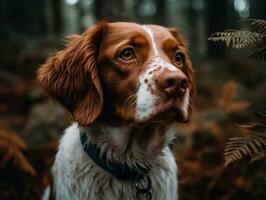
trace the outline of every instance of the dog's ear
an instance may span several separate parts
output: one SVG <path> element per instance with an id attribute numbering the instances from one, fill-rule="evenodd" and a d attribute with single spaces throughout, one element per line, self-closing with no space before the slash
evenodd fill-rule
<path id="1" fill-rule="evenodd" d="M 168 31 L 171 33 L 178 43 L 180 45 L 179 48 L 182 49 L 185 54 L 184 55 L 185 60 L 184 67 L 184 72 L 187 76 L 189 80 L 190 84 L 190 92 L 189 115 L 189 119 L 193 110 L 194 100 L 196 93 L 195 87 L 194 70 L 192 63 L 188 55 L 188 44 L 186 40 L 183 36 L 178 29 L 172 28 L 168 28 Z"/>
<path id="2" fill-rule="evenodd" d="M 103 95 L 97 69 L 97 62 L 98 54 L 105 31 L 108 25 L 107 23 L 100 23 L 89 29 L 80 36 L 76 35 L 71 38 L 69 43 L 66 47 L 49 58 L 40 68 L 37 73 L 38 81 L 48 94 L 59 102 L 71 112 L 75 120 L 81 125 L 88 125 L 94 122 L 96 118 L 100 115 L 103 105 Z"/>

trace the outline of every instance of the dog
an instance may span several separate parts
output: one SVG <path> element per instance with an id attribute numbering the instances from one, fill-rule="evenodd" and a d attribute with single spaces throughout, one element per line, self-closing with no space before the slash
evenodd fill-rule
<path id="1" fill-rule="evenodd" d="M 146 199 L 161 200 L 178 200 L 177 166 L 173 155 L 169 147 L 176 134 L 175 127 L 177 123 L 187 122 L 191 115 L 195 88 L 193 67 L 187 52 L 187 44 L 178 30 L 157 25 L 144 25 L 128 22 L 116 22 L 112 23 L 102 22 L 93 26 L 80 35 L 73 35 L 64 49 L 51 56 L 40 68 L 37 73 L 39 83 L 50 96 L 62 105 L 72 114 L 75 121 L 70 127 L 66 129 L 60 141 L 58 151 L 52 168 L 53 186 L 46 189 L 45 197 L 53 197 L 58 200 L 120 200 Z"/>

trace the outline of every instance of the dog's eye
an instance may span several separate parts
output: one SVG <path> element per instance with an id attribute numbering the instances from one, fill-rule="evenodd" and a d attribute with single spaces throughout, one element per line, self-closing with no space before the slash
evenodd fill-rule
<path id="1" fill-rule="evenodd" d="M 134 58 L 135 56 L 133 48 L 127 48 L 123 50 L 122 50 L 119 55 L 119 57 L 126 61 L 128 61 Z"/>
<path id="2" fill-rule="evenodd" d="M 182 53 L 178 52 L 175 54 L 175 60 L 178 64 L 179 65 L 183 64 L 183 57 Z"/>

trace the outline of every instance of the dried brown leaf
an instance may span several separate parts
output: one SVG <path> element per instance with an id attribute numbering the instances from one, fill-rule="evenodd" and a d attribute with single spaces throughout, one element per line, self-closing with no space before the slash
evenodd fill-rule
<path id="1" fill-rule="evenodd" d="M 11 132 L 6 130 L 0 130 L 0 151 L 4 152 L 3 153 L 3 157 L 0 160 L 0 167 L 3 167 L 6 163 L 7 161 L 12 160 L 13 160 L 14 164 L 19 167 L 19 168 L 25 172 L 29 173 L 32 175 L 36 175 L 36 172 L 32 165 L 30 164 L 24 155 L 22 151 L 26 149 L 27 147 L 24 141 L 14 133 Z"/>

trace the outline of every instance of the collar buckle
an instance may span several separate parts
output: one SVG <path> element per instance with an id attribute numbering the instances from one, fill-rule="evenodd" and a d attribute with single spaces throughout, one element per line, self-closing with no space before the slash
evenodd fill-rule
<path id="1" fill-rule="evenodd" d="M 149 176 L 145 175 L 142 179 L 139 180 L 135 179 L 133 183 L 134 183 L 135 191 L 136 189 L 137 198 L 140 198 L 141 194 L 146 200 L 151 200 L 152 198 L 152 194 L 150 190 L 151 190 L 151 180 Z"/>

